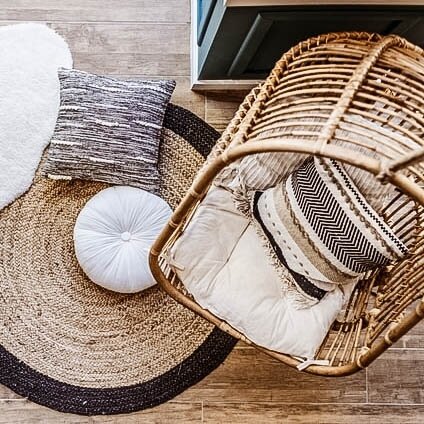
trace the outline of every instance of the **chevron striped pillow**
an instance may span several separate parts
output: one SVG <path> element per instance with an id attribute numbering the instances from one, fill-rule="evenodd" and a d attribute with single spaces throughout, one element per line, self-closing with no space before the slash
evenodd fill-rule
<path id="1" fill-rule="evenodd" d="M 328 291 L 334 289 L 336 285 L 354 283 L 366 272 L 375 268 L 384 266 L 406 254 L 408 249 L 370 205 L 358 190 L 341 164 L 333 160 L 312 157 L 307 160 L 283 182 L 276 186 L 263 192 L 255 191 L 252 202 L 252 214 L 257 227 L 266 243 L 274 265 L 279 269 L 289 270 L 294 290 L 299 294 L 298 303 L 303 307 L 311 305 L 322 299 Z M 287 278 L 283 278 L 284 284 L 289 284 Z M 285 272 L 279 272 L 283 277 Z"/>

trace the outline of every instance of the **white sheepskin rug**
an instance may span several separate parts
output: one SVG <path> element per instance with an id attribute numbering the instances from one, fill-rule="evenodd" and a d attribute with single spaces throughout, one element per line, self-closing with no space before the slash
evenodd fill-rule
<path id="1" fill-rule="evenodd" d="M 72 57 L 67 44 L 60 36 L 46 26 L 38 24 L 20 24 L 10 26 L 0 27 L 0 210 L 26 191 L 30 186 L 44 149 L 47 145 L 53 132 L 57 117 L 60 97 L 57 70 L 60 67 L 72 68 Z"/>

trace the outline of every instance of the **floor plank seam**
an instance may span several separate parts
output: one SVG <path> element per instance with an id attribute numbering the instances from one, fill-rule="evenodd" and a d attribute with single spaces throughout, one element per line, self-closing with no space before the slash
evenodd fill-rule
<path id="1" fill-rule="evenodd" d="M 182 26 L 186 26 L 190 25 L 190 22 L 160 21 L 162 22 L 148 21 L 110 21 L 106 20 L 102 21 L 97 20 L 89 21 L 71 21 L 51 20 L 47 19 L 43 20 L 39 20 L 33 19 L 29 20 L 15 19 L 0 19 L 0 24 L 22 23 L 26 23 L 31 22 L 31 23 L 54 24 L 86 24 L 95 25 L 99 24 L 101 25 L 105 24 L 118 25 L 149 25 L 154 26 L 163 25 Z"/>
<path id="2" fill-rule="evenodd" d="M 408 406 L 424 406 L 424 403 L 377 403 L 379 402 L 371 403 L 366 403 L 365 401 L 355 402 L 304 402 L 302 401 L 296 402 L 278 401 L 280 400 L 272 401 L 263 401 L 247 400 L 229 401 L 225 401 L 203 400 L 201 404 L 212 405 L 243 405 L 247 404 L 264 405 L 283 405 L 288 406 L 292 405 L 295 406 L 299 405 L 314 406 L 318 406 L 322 405 L 327 406 L 348 406 L 383 405 Z"/>
<path id="3" fill-rule="evenodd" d="M 328 406 L 333 408 L 338 407 L 350 407 L 354 408 L 359 407 L 403 407 L 407 408 L 412 407 L 424 408 L 424 403 L 373 403 L 375 402 L 367 403 L 309 403 L 305 402 L 295 403 L 270 402 L 266 403 L 262 403 L 253 401 L 245 402 L 222 402 L 204 401 L 205 404 L 210 407 L 223 407 L 231 405 L 238 407 L 244 405 L 254 405 L 262 407 L 267 407 L 265 406 L 273 407 L 277 406 L 286 407 L 295 406 L 313 407 Z M 202 407 L 202 418 L 203 416 L 203 405 Z"/>
<path id="4" fill-rule="evenodd" d="M 369 401 L 369 372 L 367 367 L 365 370 L 365 386 L 366 402 L 368 405 Z"/>
<path id="5" fill-rule="evenodd" d="M 205 121 L 210 125 L 212 125 L 208 118 L 208 100 L 207 102 L 208 96 L 208 94 L 209 93 L 205 92 L 204 97 L 204 101 L 205 117 Z"/>
<path id="6" fill-rule="evenodd" d="M 385 406 L 408 407 L 424 407 L 424 403 L 412 403 L 390 402 L 348 402 L 339 403 L 331 402 L 294 402 L 268 401 L 210 401 L 206 400 L 200 402 L 202 413 L 202 420 L 203 416 L 204 405 L 243 405 L 247 404 L 264 405 L 282 405 L 289 406 L 287 405 L 300 406 L 304 405 L 307 406 L 372 406 Z M 27 398 L 13 398 L 9 399 L 0 399 L 0 403 L 8 403 L 15 402 L 22 403 L 29 402 Z M 200 403 L 195 401 L 179 402 L 168 401 L 167 404 L 182 405 L 198 404 Z"/>
<path id="7" fill-rule="evenodd" d="M 423 348 L 419 347 L 420 348 L 404 347 L 392 347 L 394 348 L 389 348 L 388 351 L 420 351 L 424 351 L 424 346 Z"/>

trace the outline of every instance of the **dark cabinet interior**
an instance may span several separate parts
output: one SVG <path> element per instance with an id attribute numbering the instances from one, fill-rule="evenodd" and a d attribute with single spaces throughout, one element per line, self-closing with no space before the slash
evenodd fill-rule
<path id="1" fill-rule="evenodd" d="M 207 0 L 202 7 L 202 15 L 198 23 L 198 79 L 253 79 L 262 78 L 267 75 L 274 64 L 284 52 L 297 43 L 312 36 L 328 32 L 349 31 L 364 31 L 385 34 L 393 33 L 401 35 L 418 45 L 424 46 L 424 6 L 404 7 L 327 7 L 304 7 L 300 8 L 290 7 L 237 7 L 225 8 L 221 0 Z"/>

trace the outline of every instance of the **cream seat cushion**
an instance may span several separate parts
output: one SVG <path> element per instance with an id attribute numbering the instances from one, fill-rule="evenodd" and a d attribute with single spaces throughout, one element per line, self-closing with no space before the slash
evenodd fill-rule
<path id="1" fill-rule="evenodd" d="M 148 260 L 149 249 L 170 216 L 171 210 L 167 203 L 159 197 L 140 189 L 127 186 L 114 186 L 101 191 L 88 201 L 77 218 L 74 230 L 74 238 L 75 252 L 80 265 L 89 278 L 98 285 L 111 290 L 123 293 L 132 293 L 140 291 L 154 285 L 155 281 L 150 271 Z"/>
<path id="2" fill-rule="evenodd" d="M 338 287 L 333 291 L 328 293 L 320 302 L 310 308 L 300 309 L 294 308 L 281 284 L 280 278 L 267 257 L 261 241 L 253 226 L 235 207 L 229 192 L 220 188 L 213 188 L 202 203 L 185 232 L 171 250 L 168 261 L 199 304 L 230 324 L 257 344 L 276 351 L 306 358 L 313 358 L 333 322 L 351 292 L 352 286 Z"/>

